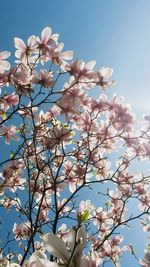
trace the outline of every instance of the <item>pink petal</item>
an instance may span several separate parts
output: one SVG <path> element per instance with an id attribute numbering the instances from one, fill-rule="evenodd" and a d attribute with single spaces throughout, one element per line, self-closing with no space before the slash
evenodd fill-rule
<path id="1" fill-rule="evenodd" d="M 5 70 L 9 70 L 10 68 L 10 63 L 9 62 L 4 60 L 0 60 L 0 69 L 1 71 Z"/>
<path id="2" fill-rule="evenodd" d="M 28 45 L 29 47 L 33 47 L 36 43 L 37 41 L 35 36 L 33 35 L 29 37 L 28 40 Z"/>
<path id="3" fill-rule="evenodd" d="M 96 61 L 94 60 L 89 62 L 85 65 L 86 70 L 87 69 L 90 70 L 92 70 L 96 64 Z"/>
<path id="4" fill-rule="evenodd" d="M 53 34 L 52 36 L 51 34 L 50 40 L 48 42 L 49 45 L 53 43 L 53 42 L 56 43 L 59 37 L 59 34 Z"/>
<path id="5" fill-rule="evenodd" d="M 20 59 L 22 55 L 22 52 L 20 50 L 16 50 L 15 53 L 15 57 Z"/>
<path id="6" fill-rule="evenodd" d="M 12 54 L 8 51 L 4 51 L 0 53 L 0 59 L 6 59 Z"/>
<path id="7" fill-rule="evenodd" d="M 19 38 L 14 38 L 15 47 L 23 52 L 26 50 L 26 46 L 23 40 Z"/>
<path id="8" fill-rule="evenodd" d="M 64 46 L 64 43 L 60 43 L 59 46 L 58 44 L 55 50 L 57 52 L 61 52 Z"/>
<path id="9" fill-rule="evenodd" d="M 73 52 L 71 51 L 65 51 L 67 52 L 62 52 L 61 55 L 62 58 L 66 60 L 69 60 L 73 58 Z"/>
<path id="10" fill-rule="evenodd" d="M 42 41 L 43 43 L 47 43 L 47 42 L 49 39 L 52 32 L 51 28 L 49 27 L 45 27 L 47 28 L 44 28 L 41 34 Z"/>

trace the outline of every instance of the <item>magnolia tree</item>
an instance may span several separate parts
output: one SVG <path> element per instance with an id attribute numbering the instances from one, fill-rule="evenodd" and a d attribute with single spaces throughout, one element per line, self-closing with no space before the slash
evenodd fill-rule
<path id="1" fill-rule="evenodd" d="M 94 87 L 104 90 L 113 85 L 114 81 L 110 79 L 113 69 L 103 67 L 99 70 L 94 70 L 95 60 L 87 63 L 81 60 L 70 61 L 74 54 L 70 51 L 63 51 L 63 43 L 58 42 L 59 34 L 51 34 L 51 28 L 47 27 L 42 32 L 40 38 L 33 35 L 28 38 L 27 44 L 20 38 L 14 38 L 15 49 L 15 66 L 11 67 L 7 59 L 10 55 L 9 51 L 0 52 L 0 85 L 1 89 L 0 104 L 0 126 L 1 148 L 5 152 L 0 164 L 1 169 L 0 182 L 1 231 L 5 236 L 0 244 L 1 248 L 0 266 L 49 267 L 93 267 L 106 266 L 111 263 L 119 267 L 125 251 L 132 254 L 142 266 L 150 266 L 150 252 L 149 245 L 144 259 L 138 259 L 131 244 L 127 243 L 123 230 L 133 225 L 133 221 L 138 220 L 145 231 L 150 231 L 149 218 L 150 201 L 149 182 L 150 174 L 140 170 L 142 160 L 150 161 L 150 117 L 145 115 L 143 126 L 138 130 L 135 123 L 135 118 L 129 105 L 125 103 L 123 98 L 116 95 L 110 101 L 106 95 L 97 93 L 96 99 L 91 97 Z"/>

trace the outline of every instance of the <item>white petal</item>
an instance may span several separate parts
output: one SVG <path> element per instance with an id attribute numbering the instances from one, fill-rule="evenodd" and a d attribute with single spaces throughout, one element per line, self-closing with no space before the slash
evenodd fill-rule
<path id="1" fill-rule="evenodd" d="M 50 40 L 50 44 L 52 41 L 56 43 L 59 37 L 59 34 L 53 34 L 52 36 L 51 34 Z"/>
<path id="2" fill-rule="evenodd" d="M 16 50 L 15 53 L 15 57 L 20 59 L 22 55 L 22 52 L 20 50 Z"/>
<path id="3" fill-rule="evenodd" d="M 67 52 L 62 52 L 61 55 L 62 58 L 66 60 L 69 60 L 73 58 L 73 52 L 71 51 L 65 51 Z"/>
<path id="4" fill-rule="evenodd" d="M 67 250 L 64 242 L 57 236 L 53 234 L 46 234 L 43 238 L 43 242 L 48 252 L 64 261 L 64 262 L 68 262 L 68 261 L 70 257 L 70 256 Z"/>
<path id="5" fill-rule="evenodd" d="M 64 43 L 60 43 L 56 48 L 55 51 L 57 52 L 61 52 L 64 46 Z"/>
<path id="6" fill-rule="evenodd" d="M 81 226 L 78 231 L 77 236 L 77 240 L 80 240 L 80 244 L 78 245 L 74 255 L 74 257 L 77 257 L 81 255 L 85 245 L 87 241 L 87 235 L 85 230 L 83 226 Z"/>
<path id="7" fill-rule="evenodd" d="M 74 182 L 69 182 L 69 189 L 71 193 L 74 193 L 76 189 L 76 183 Z"/>
<path id="8" fill-rule="evenodd" d="M 42 259 L 47 259 L 47 256 L 43 253 L 39 251 L 37 251 L 33 253 L 29 259 L 29 263 L 31 263 L 37 259 L 37 257 L 41 258 Z"/>
<path id="9" fill-rule="evenodd" d="M 85 62 L 83 60 L 79 60 L 78 63 L 81 70 L 85 67 Z"/>
<path id="10" fill-rule="evenodd" d="M 0 53 L 0 59 L 6 59 L 12 54 L 8 51 L 4 51 Z"/>
<path id="11" fill-rule="evenodd" d="M 85 231 L 83 226 L 81 226 L 78 230 L 76 240 L 81 242 L 77 245 L 73 258 L 76 259 L 74 258 L 79 258 L 79 260 L 81 256 L 85 245 L 87 241 L 87 236 L 86 231 Z M 77 230 L 73 229 L 66 235 L 67 242 L 69 243 L 69 246 L 72 251 L 75 243 L 75 231 Z"/>
<path id="12" fill-rule="evenodd" d="M 29 47 L 33 47 L 36 43 L 37 41 L 35 36 L 33 35 L 29 37 L 28 40 L 28 45 Z"/>
<path id="13" fill-rule="evenodd" d="M 89 62 L 85 65 L 85 67 L 86 69 L 91 70 L 93 69 L 96 64 L 96 62 L 97 61 L 93 60 Z"/>
<path id="14" fill-rule="evenodd" d="M 37 252 L 34 252 L 31 256 L 29 260 L 29 266 L 44 267 L 59 267 L 59 265 L 55 263 L 51 262 L 47 259 L 47 256 L 43 253 L 39 251 L 35 251 Z"/>
<path id="15" fill-rule="evenodd" d="M 19 38 L 14 38 L 15 47 L 20 50 L 24 52 L 24 51 L 26 48 L 26 46 L 23 40 Z"/>
<path id="16" fill-rule="evenodd" d="M 9 62 L 4 60 L 0 60 L 0 69 L 1 71 L 5 70 L 9 70 L 10 68 L 10 63 Z"/>
<path id="17" fill-rule="evenodd" d="M 49 39 L 50 35 L 51 35 L 52 31 L 50 27 L 45 27 L 47 28 L 44 28 L 41 34 L 42 42 L 46 43 Z"/>
<path id="18" fill-rule="evenodd" d="M 100 74 L 105 78 L 103 79 L 108 79 L 110 76 L 111 78 L 111 76 L 113 73 L 113 69 L 112 68 L 108 68 L 107 66 L 107 68 L 103 67 L 104 68 L 101 68 L 99 72 L 100 72 Z"/>

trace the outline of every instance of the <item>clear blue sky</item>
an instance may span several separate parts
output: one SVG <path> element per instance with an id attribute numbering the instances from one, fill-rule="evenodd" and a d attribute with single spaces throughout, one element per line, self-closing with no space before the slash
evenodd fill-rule
<path id="1" fill-rule="evenodd" d="M 117 93 L 124 96 L 132 105 L 134 110 L 140 117 L 144 113 L 150 114 L 150 48 L 150 0 L 144 0 L 77 0 L 73 1 L 69 0 L 60 1 L 44 0 L 40 1 L 36 0 L 13 0 L 0 0 L 1 15 L 0 18 L 0 50 L 7 50 L 12 51 L 13 41 L 13 37 L 19 37 L 25 40 L 30 35 L 34 34 L 39 35 L 42 29 L 47 26 L 51 26 L 54 33 L 60 33 L 60 40 L 65 43 L 65 48 L 74 51 L 75 58 L 82 59 L 86 61 L 96 59 L 97 63 L 97 68 L 104 66 L 114 68 L 114 74 L 113 78 L 117 81 L 117 85 L 111 89 L 109 94 Z M 136 233 L 139 252 L 142 248 L 146 239 L 141 236 L 139 243 L 139 237 Z M 136 267 L 137 264 L 131 265 L 126 262 L 130 267 Z"/>
<path id="2" fill-rule="evenodd" d="M 61 34 L 61 39 L 65 44 L 66 49 L 71 49 L 75 52 L 75 57 L 87 60 L 96 59 L 98 67 L 105 66 L 109 66 L 114 68 L 114 77 L 117 81 L 117 85 L 110 92 L 116 92 L 125 96 L 127 100 L 131 102 L 134 107 L 143 113 L 150 113 L 149 106 L 150 91 L 149 87 L 150 61 L 150 1 L 148 0 L 87 0 L 70 0 L 60 1 L 44 0 L 40 1 L 36 0 L 30 0 L 23 1 L 17 0 L 13 1 L 9 0 L 0 0 L 1 11 L 0 26 L 0 50 L 5 49 L 11 50 L 14 36 L 25 38 L 29 35 L 34 34 L 38 35 L 45 26 L 51 26 L 53 31 Z"/>

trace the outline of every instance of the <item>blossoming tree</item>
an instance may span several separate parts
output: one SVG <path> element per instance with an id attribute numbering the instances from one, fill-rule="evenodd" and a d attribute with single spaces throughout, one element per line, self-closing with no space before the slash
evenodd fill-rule
<path id="1" fill-rule="evenodd" d="M 123 229 L 129 226 L 132 221 L 140 219 L 142 226 L 147 232 L 150 228 L 149 221 L 150 198 L 149 185 L 149 173 L 140 172 L 138 167 L 142 160 L 150 160 L 150 117 L 146 116 L 140 131 L 135 128 L 135 118 L 129 105 L 125 103 L 123 98 L 116 95 L 110 101 L 105 94 L 100 93 L 96 99 L 91 97 L 94 86 L 104 91 L 115 83 L 110 78 L 113 72 L 110 68 L 102 68 L 98 71 L 94 69 L 96 62 L 92 61 L 87 63 L 81 60 L 72 60 L 74 54 L 70 51 L 63 51 L 63 43 L 58 42 L 59 35 L 51 33 L 51 28 L 47 27 L 42 32 L 40 38 L 33 35 L 28 38 L 27 44 L 20 38 L 14 38 L 15 48 L 16 65 L 12 68 L 7 59 L 11 54 L 6 51 L 0 53 L 0 85 L 1 89 L 0 104 L 0 133 L 2 149 L 6 143 L 6 158 L 2 158 L 0 165 L 1 169 L 0 180 L 0 208 L 3 216 L 6 209 L 7 222 L 13 219 L 13 226 L 6 227 L 6 221 L 2 217 L 1 228 L 5 234 L 5 239 L 0 243 L 1 251 L 0 266 L 57 267 L 61 266 L 70 267 L 91 267 L 106 266 L 111 262 L 116 266 L 120 266 L 120 261 L 126 250 L 137 258 L 131 245 L 126 243 L 126 236 L 123 236 Z M 138 262 L 143 266 L 150 266 L 150 254 L 147 250 L 144 260 Z M 131 210 L 130 205 L 133 201 L 138 208 Z"/>

